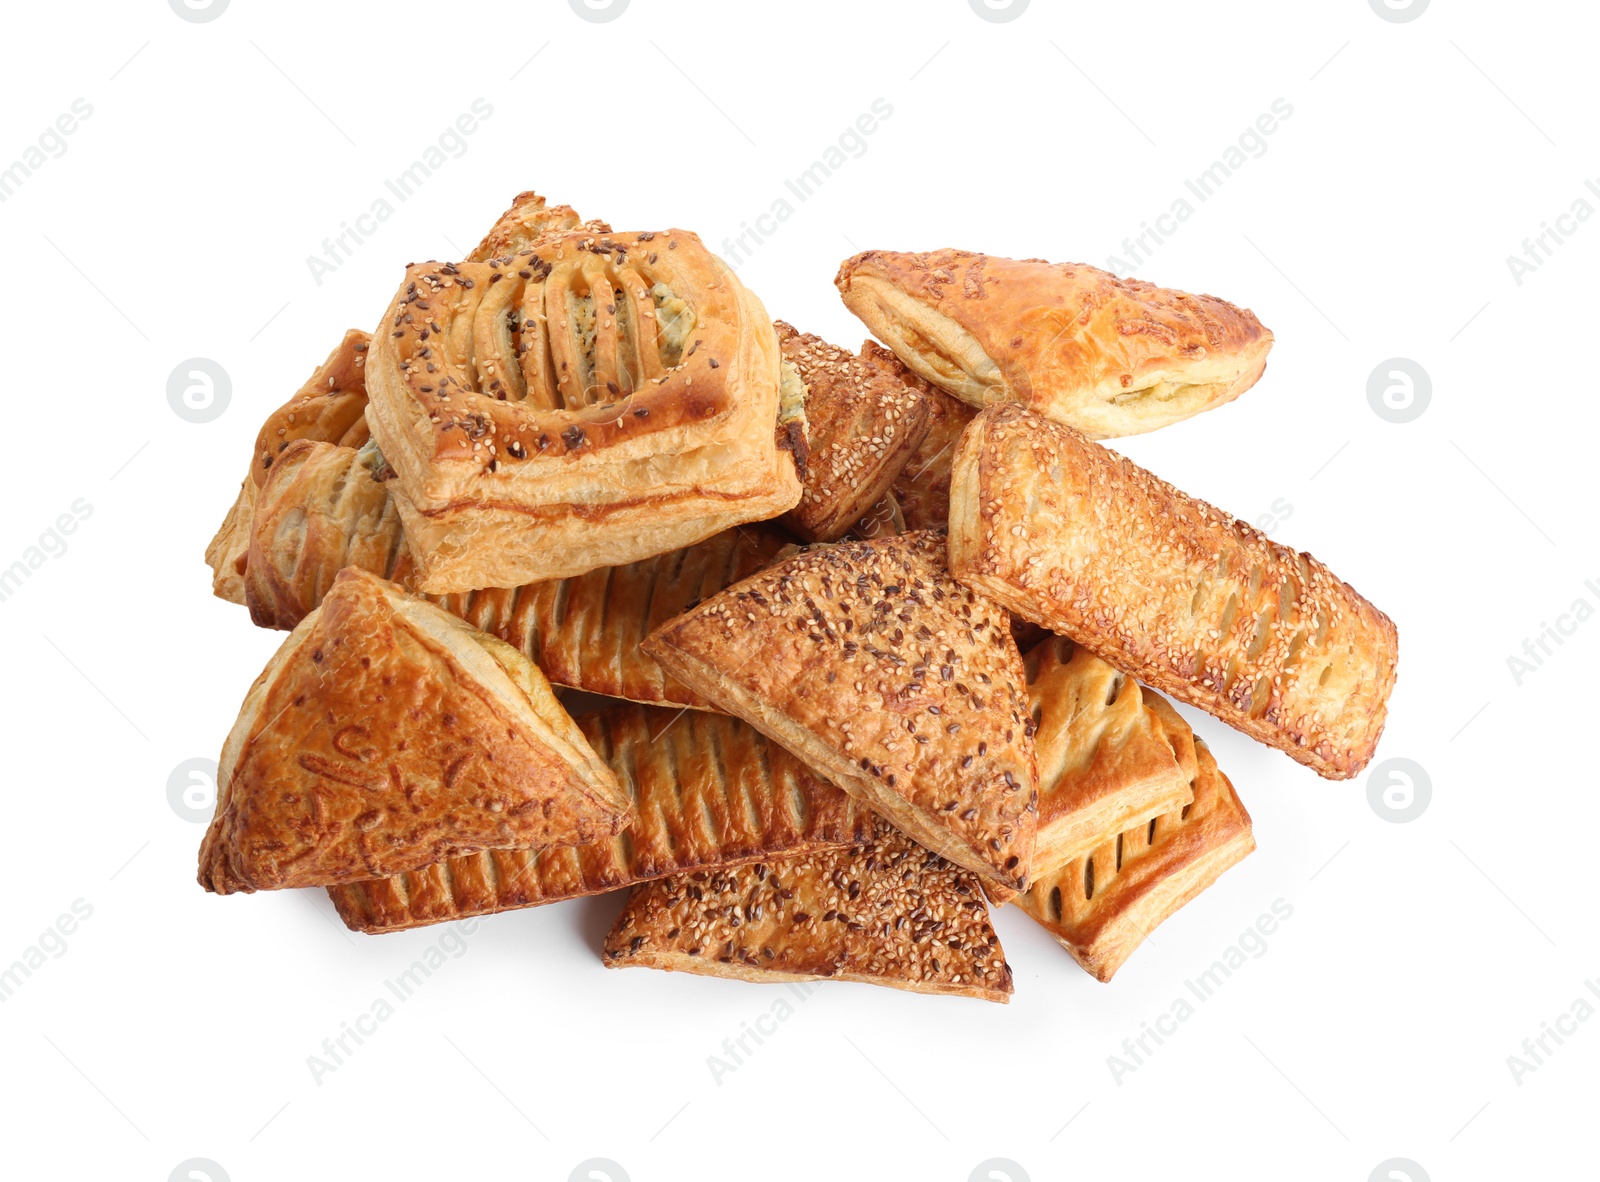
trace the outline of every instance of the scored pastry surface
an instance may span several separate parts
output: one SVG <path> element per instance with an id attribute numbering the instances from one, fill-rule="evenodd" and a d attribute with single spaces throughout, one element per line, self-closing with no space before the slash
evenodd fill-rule
<path id="1" fill-rule="evenodd" d="M 773 517 L 795 506 L 800 490 L 793 447 L 804 447 L 780 421 L 780 356 L 775 335 L 761 302 L 689 232 L 596 233 L 587 229 L 546 235 L 525 252 L 488 261 L 413 265 L 375 337 L 369 381 L 371 429 L 396 477 L 395 496 L 424 591 L 441 593 L 559 578 L 680 548 L 736 524 Z"/>
<path id="2" fill-rule="evenodd" d="M 946 571 L 943 536 L 925 533 L 812 547 L 767 568 L 662 626 L 645 641 L 645 650 L 672 675 L 722 709 L 742 717 L 934 851 L 978 874 L 998 892 L 1021 889 L 1029 879 L 1036 817 L 1035 762 L 1022 665 L 1004 612 L 955 582 Z"/>
<path id="3" fill-rule="evenodd" d="M 1043 875 L 1016 903 L 1055 937 L 1085 969 L 1102 982 L 1108 982 L 1152 931 L 1256 848 L 1250 820 L 1228 778 L 1220 772 L 1208 748 L 1191 734 L 1187 740 L 1196 754 L 1192 804 L 1125 831 L 1052 873 Z M 1162 713 L 1185 731 L 1189 730 L 1169 706 Z"/>
<path id="4" fill-rule="evenodd" d="M 1108 834 L 1138 825 L 1191 802 L 1191 776 L 1180 764 L 1164 726 L 1146 699 L 1158 696 L 1067 638 L 1050 636 L 1024 656 L 1039 769 L 1039 812 L 1034 861 L 1036 875 L 1043 875 L 1094 848 Z"/>
<path id="5" fill-rule="evenodd" d="M 861 841 L 876 823 L 871 813 L 744 722 L 725 716 L 618 703 L 577 720 L 585 738 L 616 775 L 630 802 L 630 825 L 620 833 L 582 846 L 540 850 L 498 849 L 460 856 L 403 875 L 328 888 L 330 895 L 347 927 L 366 932 L 392 931 L 600 893 L 687 870 L 722 866 Z"/>
<path id="6" fill-rule="evenodd" d="M 670 877 L 636 887 L 606 940 L 602 957 L 609 968 L 637 966 L 754 981 L 851 980 L 919 992 L 974 997 L 1004 1003 L 1012 992 L 1012 973 L 992 927 L 977 878 L 935 855 L 881 821 L 872 840 L 852 847 L 767 859 L 757 864 Z"/>
<path id="7" fill-rule="evenodd" d="M 922 253 L 867 251 L 843 262 L 835 282 L 846 304 L 912 371 L 978 408 L 1002 401 L 1018 402 L 1100 439 L 1154 430 L 1232 400 L 1260 378 L 1273 337 L 1250 312 L 1211 296 L 1197 296 L 1078 264 L 1002 258 L 951 249 Z"/>
<path id="8" fill-rule="evenodd" d="M 200 884 L 217 893 L 333 884 L 406 872 L 470 849 L 580 844 L 617 832 L 627 821 L 627 801 L 610 769 L 595 755 L 536 667 L 514 649 L 369 573 L 347 567 L 319 608 L 292 631 L 249 693 L 219 759 L 217 812 L 201 846 Z"/>
<path id="9" fill-rule="evenodd" d="M 950 560 L 955 576 L 1014 612 L 1076 642 L 1138 680 L 1200 708 L 1329 778 L 1350 778 L 1369 762 L 1381 734 L 1396 673 L 1398 634 L 1391 620 L 1313 556 L 1294 552 L 1065 426 L 1007 404 L 983 412 L 964 435 L 957 452 L 952 493 Z"/>

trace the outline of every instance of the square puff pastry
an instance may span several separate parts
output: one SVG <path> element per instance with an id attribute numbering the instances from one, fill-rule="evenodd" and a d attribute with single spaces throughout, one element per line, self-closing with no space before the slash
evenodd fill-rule
<path id="1" fill-rule="evenodd" d="M 1077 264 L 999 258 L 966 251 L 947 249 L 924 253 L 869 251 L 844 261 L 835 282 L 846 304 L 912 371 L 976 407 L 1015 401 L 1100 439 L 1148 432 L 1233 400 L 1254 384 L 1263 371 L 1273 337 L 1250 312 L 1211 296 L 1196 296 Z"/>
<path id="2" fill-rule="evenodd" d="M 1191 803 L 1192 769 L 1185 771 L 1161 721 L 1146 699 L 1158 696 L 1067 638 L 1051 636 L 1024 655 L 1039 768 L 1039 812 L 1034 861 L 1036 875 L 1044 875 L 1094 848 L 1109 833 L 1119 832 Z"/>
<path id="3" fill-rule="evenodd" d="M 516 650 L 369 573 L 347 567 L 320 606 L 291 633 L 248 694 L 219 759 L 217 812 L 200 848 L 200 883 L 215 893 L 326 885 L 403 873 L 468 850 L 586 843 L 617 832 L 628 820 L 628 802 L 612 772 L 595 754 L 536 668 Z"/>
<path id="4" fill-rule="evenodd" d="M 945 568 L 943 536 L 929 532 L 810 548 L 767 568 L 660 627 L 643 648 L 671 675 L 719 707 L 744 719 L 931 850 L 976 873 L 996 894 L 1025 888 L 1032 862 L 1036 818 L 1035 761 L 1023 670 L 1006 613 L 956 583 Z"/>
<path id="5" fill-rule="evenodd" d="M 530 251 L 482 262 L 413 265 L 375 337 L 368 377 L 370 430 L 397 477 L 393 492 L 424 592 L 443 593 L 560 578 L 684 547 L 733 525 L 773 517 L 795 506 L 801 493 L 793 448 L 804 447 L 801 407 L 780 408 L 780 353 L 762 303 L 692 233 L 673 231 L 597 235 L 582 231 L 545 236 Z"/>
<path id="6" fill-rule="evenodd" d="M 661 879 L 635 888 L 604 944 L 603 959 L 608 968 L 638 966 L 759 982 L 831 979 L 863 982 L 918 992 L 971 997 L 1005 1003 L 1013 992 L 1012 975 L 992 926 L 976 879 L 881 822 L 873 841 L 850 848 L 768 859 L 756 864 Z"/>
<path id="7" fill-rule="evenodd" d="M 959 579 L 1025 618 L 1071 638 L 1122 671 L 1207 712 L 1332 779 L 1350 779 L 1370 761 L 1383 728 L 1396 672 L 1398 632 L 1389 618 L 1311 555 L 1294 552 L 1065 426 L 1008 403 L 982 412 L 962 437 L 954 463 L 949 545 L 951 569 Z"/>
<path id="8" fill-rule="evenodd" d="M 1051 875 L 1042 876 L 1016 904 L 1046 928 L 1090 974 L 1107 983 L 1154 929 L 1255 849 L 1250 817 L 1204 743 L 1195 738 L 1174 710 L 1163 702 L 1157 712 L 1187 735 L 1181 742 L 1193 749 L 1193 803 L 1112 837 Z"/>
<path id="9" fill-rule="evenodd" d="M 464 855 L 404 875 L 328 888 L 330 896 L 347 927 L 364 932 L 387 932 L 595 894 L 686 871 L 723 867 L 861 842 L 872 833 L 876 817 L 745 723 L 727 716 L 618 704 L 577 720 L 585 738 L 616 774 L 630 798 L 630 825 L 622 833 L 581 846 L 537 850 L 499 849 Z"/>

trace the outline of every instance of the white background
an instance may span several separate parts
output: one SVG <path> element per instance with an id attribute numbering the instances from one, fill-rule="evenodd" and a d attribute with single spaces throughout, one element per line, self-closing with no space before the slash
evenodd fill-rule
<path id="1" fill-rule="evenodd" d="M 1099 4 L 1038 1 L 1011 23 L 981 21 L 965 0 L 787 5 L 638 0 L 614 23 L 586 23 L 563 0 L 446 4 L 235 0 L 214 22 L 187 23 L 162 2 L 14 5 L 0 90 L 0 164 L 17 158 L 79 97 L 94 113 L 0 207 L 10 415 L 0 566 L 10 565 L 79 498 L 93 513 L 1 608 L 9 856 L 0 867 L 0 967 L 19 957 L 78 899 L 93 913 L 0 1007 L 5 1175 L 166 1180 L 181 1160 L 206 1157 L 234 1180 L 482 1176 L 563 1180 L 584 1159 L 607 1158 L 636 1182 L 712 1177 L 965 1179 L 985 1159 L 1012 1181 L 1091 1176 L 1366 1180 L 1381 1160 L 1409 1157 L 1434 1180 L 1578 1175 L 1594 1116 L 1600 1021 L 1589 1021 L 1519 1084 L 1506 1062 L 1600 977 L 1588 839 L 1597 821 L 1591 679 L 1600 622 L 1588 621 L 1518 687 L 1506 660 L 1600 579 L 1593 515 L 1595 219 L 1518 285 L 1505 260 L 1599 179 L 1591 6 L 1440 0 L 1409 24 L 1380 20 L 1366 1 Z M 1260 850 L 1161 930 L 1108 987 L 1097 984 L 1015 908 L 995 919 L 1017 979 L 1010 1006 L 825 985 L 719 1086 L 706 1060 L 785 995 L 778 988 L 602 967 L 596 952 L 618 896 L 494 917 L 340 1068 L 315 1083 L 306 1063 L 442 933 L 350 937 L 317 892 L 211 898 L 193 882 L 201 828 L 168 807 L 166 778 L 183 759 L 216 754 L 246 688 L 280 639 L 211 595 L 201 552 L 234 494 L 258 426 L 351 326 L 372 327 L 408 260 L 461 257 L 517 191 L 530 187 L 623 229 L 693 228 L 714 247 L 759 215 L 879 97 L 894 113 L 739 270 L 775 315 L 854 347 L 863 335 L 830 286 L 838 261 L 857 249 L 957 247 L 1102 265 L 1281 97 L 1294 113 L 1138 273 L 1250 306 L 1278 337 L 1264 380 L 1235 404 L 1122 447 L 1161 475 L 1321 557 L 1398 621 L 1401 673 L 1379 758 L 1411 758 L 1429 773 L 1432 804 L 1408 825 L 1378 817 L 1362 779 L 1332 784 L 1207 719 L 1196 722 L 1253 813 Z M 1212 999 L 1120 1084 L 1106 1063 L 1279 898 L 1294 914 Z M 306 263 L 480 96 L 494 114 L 320 286 Z M 197 426 L 168 408 L 167 375 L 191 356 L 215 359 L 233 379 L 228 411 Z M 1424 367 L 1434 394 L 1421 418 L 1395 425 L 1368 406 L 1368 374 L 1396 355 Z"/>

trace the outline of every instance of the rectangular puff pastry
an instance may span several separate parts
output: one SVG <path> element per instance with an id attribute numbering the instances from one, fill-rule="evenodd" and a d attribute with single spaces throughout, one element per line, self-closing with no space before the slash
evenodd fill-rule
<path id="1" fill-rule="evenodd" d="M 581 846 L 540 850 L 498 849 L 460 856 L 403 875 L 328 888 L 332 899 L 347 927 L 370 933 L 392 931 L 605 892 L 663 876 L 827 848 L 865 839 L 875 823 L 873 815 L 746 724 L 730 717 L 618 703 L 578 720 L 585 738 L 616 775 L 630 802 L 630 824 L 622 833 Z"/>
<path id="2" fill-rule="evenodd" d="M 717 706 L 748 721 L 925 846 L 978 875 L 998 892 L 1021 890 L 1029 880 L 1036 818 L 1035 759 L 1022 665 L 1004 612 L 954 581 L 945 568 L 944 538 L 936 533 L 812 547 L 774 564 L 663 625 L 645 641 L 645 650 L 673 676 Z"/>
<path id="3" fill-rule="evenodd" d="M 1107 983 L 1153 930 L 1255 849 L 1250 818 L 1204 743 L 1192 738 L 1195 773 L 1192 804 L 1122 832 L 1052 874 L 1042 876 L 1016 904 L 1051 932 L 1088 973 Z M 1167 716 L 1177 721 L 1177 714 L 1167 707 Z"/>
<path id="4" fill-rule="evenodd" d="M 799 504 L 784 517 L 784 524 L 807 541 L 834 541 L 842 536 L 887 493 L 928 428 L 927 402 L 919 392 L 849 353 L 811 334 L 803 334 L 781 320 L 774 323 L 785 361 L 793 365 L 804 386 L 808 429 L 806 470 Z"/>
<path id="5" fill-rule="evenodd" d="M 241 604 L 245 602 L 244 571 L 257 497 L 279 455 L 301 439 L 359 448 L 368 438 L 364 414 L 367 403 L 364 369 L 370 343 L 369 333 L 350 329 L 336 348 L 288 401 L 273 412 L 259 430 L 245 480 L 221 527 L 207 547 L 206 560 L 213 572 L 213 593 L 219 598 Z"/>
<path id="6" fill-rule="evenodd" d="M 1370 761 L 1383 727 L 1396 672 L 1397 631 L 1390 619 L 1312 556 L 1292 551 L 1065 426 L 1011 404 L 983 411 L 964 435 L 955 458 L 949 554 L 955 576 L 1024 617 L 1071 638 L 1127 674 L 1202 709 L 1332 779 L 1352 778 Z"/>
<path id="7" fill-rule="evenodd" d="M 411 266 L 374 338 L 368 421 L 386 460 L 396 473 L 394 496 L 424 592 L 444 593 L 561 578 L 682 548 L 733 525 L 771 518 L 791 509 L 801 496 L 795 451 L 803 447 L 802 408 L 781 404 L 778 342 L 762 304 L 694 235 L 683 231 L 601 234 L 583 230 L 543 236 L 528 251 L 485 261 Z"/>
<path id="8" fill-rule="evenodd" d="M 991 923 L 976 877 L 947 862 L 882 822 L 872 841 L 853 847 L 766 859 L 757 864 L 676 876 L 636 886 L 604 944 L 604 964 L 614 968 L 636 966 L 759 982 L 830 979 L 862 982 L 913 991 L 1007 1002 L 1013 990 L 1012 973 Z"/>
<path id="9" fill-rule="evenodd" d="M 539 672 L 520 652 L 367 572 L 346 568 L 320 606 L 290 634 L 250 690 L 219 759 L 217 811 L 201 846 L 199 882 L 215 893 L 326 885 L 403 873 L 470 850 L 586 843 L 619 831 L 628 822 L 628 802 L 610 768 L 596 755 Z"/>
<path id="10" fill-rule="evenodd" d="M 950 474 L 955 446 L 963 430 L 978 410 L 927 381 L 904 365 L 891 351 L 869 338 L 861 347 L 862 359 L 920 392 L 928 407 L 928 426 L 891 488 L 904 515 L 905 530 L 945 529 L 948 523 Z"/>
<path id="11" fill-rule="evenodd" d="M 979 408 L 1003 401 L 1017 402 L 1099 439 L 1148 432 L 1233 400 L 1258 380 L 1274 338 L 1252 313 L 1212 296 L 1196 296 L 1077 264 L 1001 258 L 949 249 L 924 253 L 869 251 L 844 261 L 835 282 L 846 304 L 907 366 L 933 384 Z"/>
<path id="12" fill-rule="evenodd" d="M 1089 851 L 1105 837 L 1191 803 L 1192 769 L 1185 771 L 1162 723 L 1147 699 L 1154 696 L 1131 678 L 1066 638 L 1050 636 L 1024 656 L 1039 769 L 1039 811 L 1034 860 L 1036 875 L 1042 876 Z"/>

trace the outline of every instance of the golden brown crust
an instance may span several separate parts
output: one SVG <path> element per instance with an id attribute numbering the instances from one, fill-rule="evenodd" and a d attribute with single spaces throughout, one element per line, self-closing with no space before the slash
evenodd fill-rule
<path id="1" fill-rule="evenodd" d="M 410 562 L 397 512 L 383 482 L 377 478 L 375 448 L 356 449 L 302 439 L 279 455 L 257 497 L 245 570 L 245 601 L 255 625 L 290 630 L 319 605 L 340 570 L 350 565 L 404 585 L 410 579 Z"/>
<path id="2" fill-rule="evenodd" d="M 1012 973 L 993 930 L 976 879 L 881 822 L 879 832 L 870 843 L 837 850 L 768 859 L 757 864 L 666 878 L 636 887 L 606 940 L 603 955 L 608 967 L 639 966 L 756 981 L 851 980 L 909 990 L 1006 1002 L 1012 992 Z"/>
<path id="3" fill-rule="evenodd" d="M 928 409 L 928 428 L 893 484 L 893 490 L 904 514 L 906 530 L 943 529 L 948 525 L 950 473 L 955 447 L 964 428 L 977 413 L 976 409 L 926 381 L 907 367 L 890 350 L 870 339 L 862 343 L 861 354 L 863 359 L 922 394 Z"/>
<path id="4" fill-rule="evenodd" d="M 902 511 L 894 494 L 890 492 L 884 494 L 854 525 L 846 536 L 850 540 L 872 540 L 878 538 L 897 536 L 909 532 Z"/>
<path id="5" fill-rule="evenodd" d="M 1020 889 L 1029 881 L 1036 817 L 1035 764 L 1023 671 L 1005 613 L 953 581 L 945 568 L 943 536 L 921 532 L 900 537 L 813 547 L 777 563 L 657 629 L 643 646 L 668 672 L 719 707 L 743 718 L 928 847 L 1001 888 Z"/>
<path id="6" fill-rule="evenodd" d="M 784 517 L 785 524 L 807 541 L 832 541 L 841 537 L 888 491 L 927 431 L 928 407 L 922 395 L 846 351 L 811 334 L 803 334 L 781 320 L 774 323 L 784 357 L 795 366 L 806 388 L 806 415 L 809 425 L 807 461 L 800 503 Z"/>
<path id="7" fill-rule="evenodd" d="M 835 282 L 847 306 L 917 374 L 977 407 L 1013 400 L 1101 439 L 1150 431 L 1232 400 L 1260 378 L 1273 337 L 1250 312 L 1211 296 L 1196 296 L 1077 264 L 1001 258 L 947 249 L 918 254 L 869 250 L 843 262 Z"/>
<path id="8" fill-rule="evenodd" d="M 1197 771 L 1191 805 L 1130 829 L 1050 875 L 1042 876 L 1017 904 L 1050 931 L 1075 959 L 1100 981 L 1107 982 L 1154 929 L 1255 849 L 1250 818 L 1206 746 L 1196 739 Z"/>
<path id="9" fill-rule="evenodd" d="M 482 262 L 526 252 L 547 236 L 586 228 L 593 233 L 608 233 L 610 228 L 604 222 L 594 221 L 585 223 L 572 207 L 565 205 L 549 206 L 544 198 L 532 191 L 525 191 L 514 198 L 512 204 L 497 220 L 469 257 L 469 261 Z"/>
<path id="10" fill-rule="evenodd" d="M 219 761 L 217 812 L 201 847 L 200 884 L 217 893 L 333 884 L 411 871 L 454 854 L 477 849 L 579 844 L 617 832 L 627 819 L 627 803 L 612 772 L 596 757 L 535 667 L 513 649 L 364 571 L 343 570 L 321 607 L 292 632 L 249 693 Z"/>
<path id="11" fill-rule="evenodd" d="M 1390 619 L 1310 555 L 1294 552 L 1066 427 L 1008 404 L 983 412 L 964 435 L 957 453 L 952 493 L 950 560 L 955 576 L 1019 614 L 1074 640 L 1127 674 L 1202 709 L 1330 778 L 1349 779 L 1370 761 L 1383 727 L 1396 669 L 1398 634 Z"/>
<path id="12" fill-rule="evenodd" d="M 872 832 L 873 815 L 746 724 L 730 717 L 619 704 L 580 719 L 583 735 L 614 772 L 630 800 L 630 824 L 624 833 L 582 846 L 543 850 L 491 850 L 459 857 L 404 875 L 329 888 L 329 893 L 343 921 L 355 931 L 393 931 L 599 893 L 690 870 L 708 869 L 859 842 Z"/>
<path id="13" fill-rule="evenodd" d="M 1146 692 L 1132 679 L 1066 638 L 1050 637 L 1025 655 L 1039 769 L 1039 812 L 1034 861 L 1036 876 L 1043 876 L 1093 849 L 1109 833 L 1119 833 L 1191 802 L 1191 777 L 1179 764 L 1160 717 L 1146 703 Z"/>
<path id="14" fill-rule="evenodd" d="M 353 328 L 288 401 L 269 415 L 258 434 L 245 481 L 222 526 L 207 547 L 205 559 L 213 571 L 213 591 L 216 596 L 235 603 L 245 603 L 244 572 L 258 493 L 278 456 L 296 441 L 304 439 L 359 448 L 368 439 L 364 414 L 367 403 L 364 369 L 370 342 L 369 334 Z"/>
<path id="15" fill-rule="evenodd" d="M 777 446 L 779 350 L 761 302 L 692 233 L 673 231 L 597 235 L 584 231 L 545 236 L 529 252 L 481 263 L 426 264 L 411 267 L 375 339 L 369 383 L 371 428 L 396 476 L 396 499 L 424 591 L 440 593 L 565 577 L 690 545 L 734 524 L 769 518 L 794 507 L 800 492 L 793 456 Z M 690 331 L 678 343 L 662 315 Z"/>

